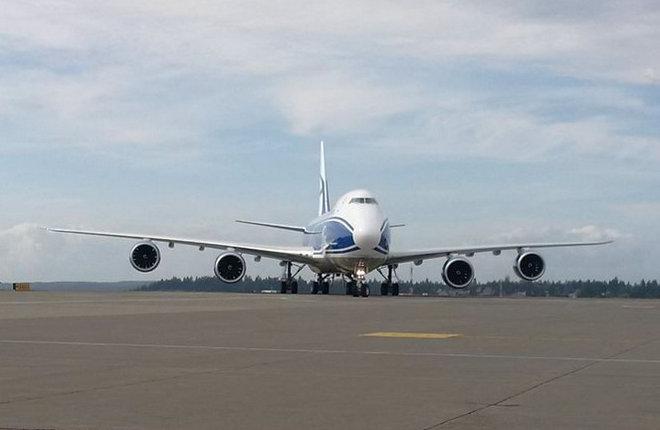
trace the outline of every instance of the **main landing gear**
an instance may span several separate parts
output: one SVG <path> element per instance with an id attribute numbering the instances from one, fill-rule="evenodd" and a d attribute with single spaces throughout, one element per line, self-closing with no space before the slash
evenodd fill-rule
<path id="1" fill-rule="evenodd" d="M 387 296 L 390 291 L 392 296 L 399 296 L 399 285 L 397 282 L 393 282 L 393 273 L 395 277 L 396 275 L 395 270 L 395 266 L 391 265 L 388 265 L 388 273 L 386 277 L 383 273 L 379 268 L 378 271 L 385 279 L 385 283 L 384 281 L 381 285 L 381 296 Z"/>
<path id="2" fill-rule="evenodd" d="M 353 293 L 356 287 L 356 283 L 352 278 L 348 278 L 348 279 L 345 284 L 346 286 L 346 290 L 345 294 L 348 296 L 353 295 Z"/>
<path id="3" fill-rule="evenodd" d="M 317 281 L 313 282 L 311 294 L 318 294 L 320 291 L 324 295 L 328 295 L 330 288 L 330 282 L 327 281 L 330 275 L 325 276 L 322 274 L 318 274 Z"/>
<path id="4" fill-rule="evenodd" d="M 288 290 L 293 294 L 298 294 L 298 283 L 295 277 L 302 271 L 305 266 L 296 266 L 297 270 L 295 273 L 292 273 L 292 268 L 293 264 L 290 262 L 284 262 L 280 263 L 285 267 L 281 282 L 280 289 L 280 294 L 286 294 Z"/>

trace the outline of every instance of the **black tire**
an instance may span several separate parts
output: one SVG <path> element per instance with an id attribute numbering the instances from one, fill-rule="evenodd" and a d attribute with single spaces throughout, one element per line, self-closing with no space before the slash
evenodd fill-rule
<path id="1" fill-rule="evenodd" d="M 286 281 L 282 281 L 281 284 L 280 293 L 282 294 L 286 294 L 287 292 L 287 283 Z"/>
<path id="2" fill-rule="evenodd" d="M 363 297 L 369 297 L 370 293 L 370 289 L 369 289 L 368 285 L 364 284 L 360 287 L 360 296 Z"/>
<path id="3" fill-rule="evenodd" d="M 291 294 L 298 294 L 298 284 L 295 280 L 291 282 Z"/>
<path id="4" fill-rule="evenodd" d="M 392 296 L 398 296 L 399 294 L 399 284 L 397 283 L 393 283 L 392 286 Z"/>
<path id="5" fill-rule="evenodd" d="M 353 283 L 351 291 L 353 297 L 359 297 L 361 288 L 357 283 Z"/>
<path id="6" fill-rule="evenodd" d="M 322 288 L 321 290 L 323 295 L 327 295 L 329 294 L 330 286 L 329 282 L 323 282 L 322 284 Z"/>
<path id="7" fill-rule="evenodd" d="M 311 294 L 318 294 L 319 290 L 319 284 L 317 282 L 313 282 L 312 287 Z"/>
<path id="8" fill-rule="evenodd" d="M 353 289 L 355 284 L 352 282 L 347 282 L 346 285 L 346 295 L 349 296 L 353 294 Z"/>
<path id="9" fill-rule="evenodd" d="M 388 294 L 388 284 L 386 283 L 382 283 L 381 286 L 381 296 L 387 296 Z"/>

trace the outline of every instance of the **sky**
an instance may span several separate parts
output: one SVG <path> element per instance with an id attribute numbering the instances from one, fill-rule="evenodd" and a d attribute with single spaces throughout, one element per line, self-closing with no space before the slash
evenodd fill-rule
<path id="1" fill-rule="evenodd" d="M 237 218 L 303 225 L 317 214 L 319 140 L 325 140 L 331 201 L 353 188 L 366 188 L 376 193 L 391 222 L 408 224 L 394 233 L 393 250 L 509 242 L 616 239 L 607 248 L 546 250 L 547 279 L 660 279 L 660 4 L 655 1 L 339 1 L 56 1 L 3 0 L 0 19 L 0 281 L 128 280 L 210 275 L 217 253 L 183 247 L 164 249 L 162 265 L 148 276 L 134 271 L 127 262 L 132 241 L 71 237 L 44 232 L 42 225 L 298 246 L 298 234 L 234 224 Z M 477 280 L 512 277 L 513 253 L 474 257 Z M 414 278 L 440 279 L 441 259 L 415 267 Z M 276 262 L 248 260 L 248 275 L 279 274 Z M 409 278 L 408 266 L 403 267 L 401 277 Z"/>

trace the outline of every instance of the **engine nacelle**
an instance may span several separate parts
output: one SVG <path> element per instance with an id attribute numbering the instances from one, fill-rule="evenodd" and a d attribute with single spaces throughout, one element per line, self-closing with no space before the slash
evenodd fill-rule
<path id="1" fill-rule="evenodd" d="M 513 269 L 517 276 L 526 281 L 535 281 L 541 278 L 545 271 L 545 263 L 543 259 L 539 254 L 532 252 L 525 252 L 518 255 L 514 264 Z"/>
<path id="2" fill-rule="evenodd" d="M 245 276 L 246 270 L 246 264 L 242 255 L 232 252 L 228 252 L 220 255 L 216 260 L 214 267 L 215 275 L 222 281 L 226 283 L 235 283 L 240 281 Z"/>
<path id="3" fill-rule="evenodd" d="M 133 248 L 129 256 L 130 262 L 134 269 L 144 273 L 151 272 L 157 268 L 161 260 L 161 256 L 159 248 L 154 243 L 147 241 L 136 244 Z"/>
<path id="4" fill-rule="evenodd" d="M 474 272 L 473 267 L 469 260 L 463 257 L 455 257 L 453 258 L 449 258 L 444 264 L 442 272 L 442 277 L 445 283 L 451 287 L 457 289 L 463 289 L 470 285 L 474 278 Z"/>

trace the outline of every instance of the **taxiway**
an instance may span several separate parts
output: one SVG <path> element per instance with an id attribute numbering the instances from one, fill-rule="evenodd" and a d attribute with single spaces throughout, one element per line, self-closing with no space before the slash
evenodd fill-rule
<path id="1" fill-rule="evenodd" d="M 114 293 L 0 292 L 0 428 L 29 429 L 182 429 L 306 428 L 381 429 L 453 429 L 660 428 L 660 302 L 623 300 L 519 299 L 464 299 L 371 297 L 365 300 L 342 296 L 142 293 Z"/>

